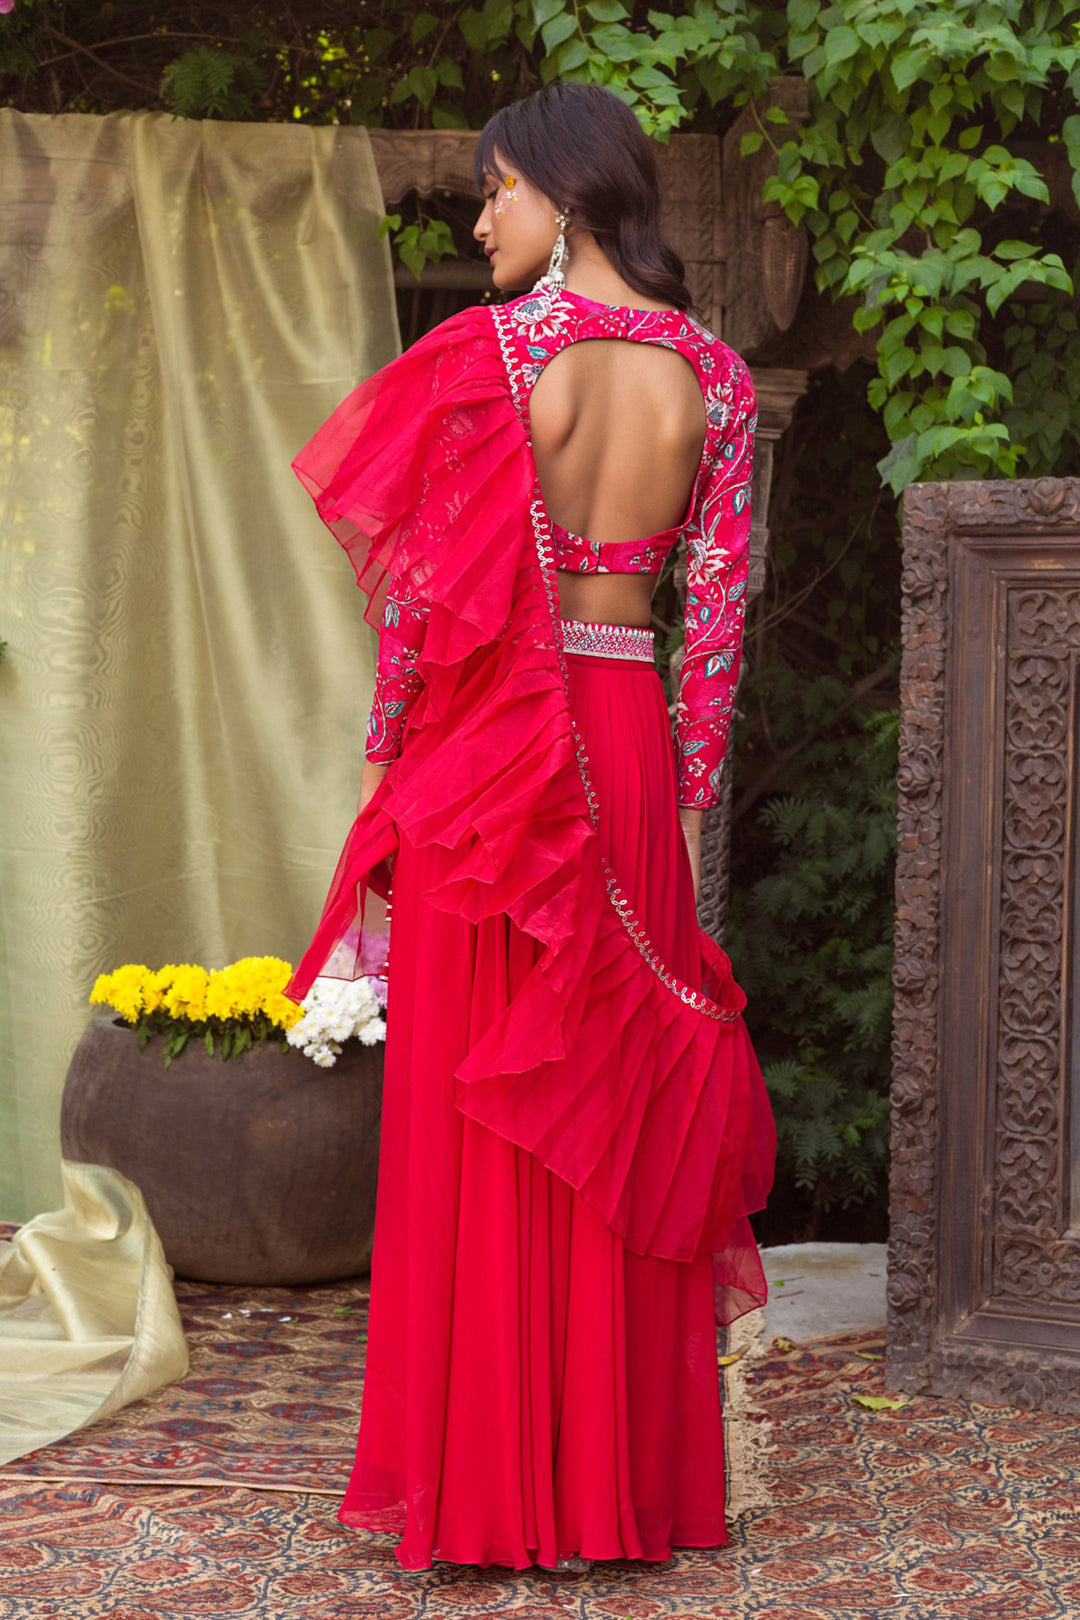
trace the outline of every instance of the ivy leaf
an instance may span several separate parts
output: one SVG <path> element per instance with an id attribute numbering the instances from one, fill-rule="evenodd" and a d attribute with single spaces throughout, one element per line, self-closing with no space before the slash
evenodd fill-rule
<path id="1" fill-rule="evenodd" d="M 1029 258 L 1039 251 L 1034 245 L 1018 241 L 1005 241 L 990 250 L 995 256 L 1004 260 L 1013 260 Z"/>
<path id="2" fill-rule="evenodd" d="M 910 390 L 889 395 L 884 402 L 883 417 L 886 429 L 891 438 L 896 438 L 909 419 L 908 414 L 915 397 Z M 884 385 L 882 379 L 874 379 L 875 383 L 879 384 L 884 393 Z M 871 403 L 877 405 L 878 400 L 871 395 Z"/>
<path id="3" fill-rule="evenodd" d="M 576 31 L 577 25 L 572 13 L 561 10 L 542 26 L 540 32 L 546 49 L 550 52 Z"/>
<path id="4" fill-rule="evenodd" d="M 996 100 L 1018 121 L 1024 117 L 1025 111 L 1025 102 L 1022 88 L 1017 84 L 1005 83 L 997 93 Z"/>
<path id="5" fill-rule="evenodd" d="M 434 70 L 426 65 L 417 65 L 410 70 L 406 80 L 409 92 L 413 96 L 424 106 L 428 106 L 434 97 L 438 83 Z"/>
<path id="6" fill-rule="evenodd" d="M 908 147 L 908 138 L 906 126 L 899 114 L 891 109 L 883 109 L 879 119 L 875 123 L 870 133 L 870 140 L 875 150 L 884 161 L 891 164 L 901 159 L 906 154 Z"/>
<path id="7" fill-rule="evenodd" d="M 854 28 L 845 24 L 829 26 L 825 35 L 825 60 L 833 66 L 849 59 L 858 52 L 860 43 L 859 37 Z"/>
<path id="8" fill-rule="evenodd" d="M 566 40 L 553 55 L 554 66 L 557 74 L 563 76 L 575 72 L 589 60 L 589 50 L 585 41 L 578 37 Z"/>
<path id="9" fill-rule="evenodd" d="M 968 376 L 972 368 L 971 358 L 964 350 L 956 346 L 950 346 L 945 349 L 942 359 L 941 368 L 945 374 L 954 379 Z"/>
<path id="10" fill-rule="evenodd" d="M 623 25 L 604 25 L 594 30 L 591 37 L 594 48 L 614 62 L 636 61 L 640 57 L 642 41 Z"/>
<path id="11" fill-rule="evenodd" d="M 410 28 L 410 35 L 411 43 L 415 46 L 432 32 L 438 26 L 438 18 L 430 12 L 422 12 L 413 18 Z"/>
<path id="12" fill-rule="evenodd" d="M 466 117 L 459 109 L 442 104 L 436 104 L 431 110 L 431 118 L 433 127 L 443 129 L 467 129 L 469 125 Z"/>
<path id="13" fill-rule="evenodd" d="M 884 482 L 888 483 L 895 495 L 901 495 L 908 484 L 917 477 L 921 468 L 921 460 L 916 450 L 917 435 L 912 432 L 895 442 L 887 455 L 877 462 L 877 468 Z"/>
<path id="14" fill-rule="evenodd" d="M 493 38 L 491 26 L 486 16 L 480 11 L 470 9 L 463 12 L 458 19 L 458 27 L 468 46 L 478 54 L 486 51 Z"/>
<path id="15" fill-rule="evenodd" d="M 924 45 L 900 51 L 891 64 L 891 73 L 895 86 L 901 90 L 907 89 L 922 73 L 932 59 L 931 53 Z"/>
<path id="16" fill-rule="evenodd" d="M 791 24 L 800 29 L 809 29 L 817 20 L 820 9 L 821 0 L 789 0 L 788 7 L 788 16 Z"/>

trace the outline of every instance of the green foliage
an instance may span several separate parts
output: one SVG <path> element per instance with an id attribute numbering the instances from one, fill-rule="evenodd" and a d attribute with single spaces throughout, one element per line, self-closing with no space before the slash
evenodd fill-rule
<path id="1" fill-rule="evenodd" d="M 1075 270 L 1046 239 L 1048 183 L 1031 158 L 1003 144 L 1011 137 L 1067 147 L 1074 195 L 1080 197 L 1080 121 L 1071 112 L 1080 89 L 1080 51 L 1074 7 L 1059 0 L 947 0 L 840 0 L 790 0 L 783 66 L 799 69 L 811 83 L 811 113 L 805 124 L 762 134 L 775 149 L 777 169 L 763 194 L 811 231 L 818 287 L 837 296 L 857 294 L 856 329 L 876 333 L 878 372 L 868 396 L 883 416 L 892 446 L 880 469 L 897 494 L 914 478 L 959 478 L 1061 471 L 1078 426 L 1068 382 L 1080 359 L 1074 322 L 1039 369 L 1056 398 L 1050 411 L 1039 410 L 1030 362 L 1019 359 L 1011 300 L 1019 293 L 1068 315 Z"/>
<path id="2" fill-rule="evenodd" d="M 402 261 L 418 280 L 426 263 L 438 262 L 445 257 L 458 255 L 450 227 L 445 221 L 432 219 L 419 210 L 417 220 L 403 226 L 401 214 L 387 214 L 380 223 L 378 235 L 381 239 L 390 234 Z"/>
<path id="3" fill-rule="evenodd" d="M 869 364 L 857 362 L 845 371 L 816 374 L 775 454 L 766 588 L 750 607 L 734 749 L 731 909 L 727 940 L 737 975 L 748 991 L 748 1024 L 764 1068 L 778 1124 L 779 1152 L 776 1193 L 764 1220 L 767 1240 L 880 1235 L 885 1227 L 891 947 L 894 909 L 895 771 L 900 555 L 894 502 L 879 486 L 874 466 L 884 441 L 883 425 L 864 398 Z"/>
<path id="4" fill-rule="evenodd" d="M 898 711 L 860 709 L 838 725 L 849 687 L 831 675 L 808 681 L 790 668 L 756 671 L 750 686 L 774 688 L 771 708 L 791 731 L 809 725 L 817 735 L 785 772 L 781 792 L 767 802 L 758 817 L 758 858 L 766 869 L 756 882 L 734 888 L 728 942 L 750 1002 L 750 1023 L 778 1123 L 778 1169 L 791 1175 L 796 1187 L 812 1191 L 818 1211 L 864 1202 L 884 1192 L 888 1141 L 887 1081 L 892 997 L 892 891 L 896 826 L 895 781 Z"/>
<path id="5" fill-rule="evenodd" d="M 249 113 L 252 101 L 265 85 L 265 74 L 258 60 L 231 51 L 202 44 L 184 53 L 166 68 L 162 76 L 161 91 L 163 103 L 178 117 L 234 120 L 241 119 Z"/>
<path id="6" fill-rule="evenodd" d="M 643 26 L 638 9 L 615 0 L 588 0 L 584 5 L 562 0 L 534 0 L 529 9 L 538 28 L 543 53 L 538 64 L 542 83 L 558 79 L 597 83 L 611 89 L 634 108 L 647 132 L 664 141 L 685 120 L 688 112 L 704 92 L 711 103 L 726 100 L 738 90 L 748 75 L 762 92 L 767 84 L 763 57 L 755 37 L 747 30 L 744 9 L 738 5 L 719 6 L 699 0 L 679 14 L 650 9 Z M 685 78 L 679 79 L 682 67 L 689 68 Z"/>
<path id="7" fill-rule="evenodd" d="M 1054 474 L 1066 470 L 1080 426 L 1080 338 L 1075 317 L 1076 242 L 1060 210 L 1050 212 L 1051 157 L 1080 202 L 1080 38 L 1075 0 L 724 0 L 698 0 L 669 11 L 617 0 L 428 0 L 428 4 L 297 0 L 287 8 L 257 4 L 225 18 L 205 0 L 114 0 L 75 19 L 60 0 L 23 0 L 0 28 L 0 92 L 26 107 L 81 110 L 131 104 L 133 87 L 182 116 L 291 119 L 441 128 L 476 127 L 499 105 L 553 78 L 605 84 L 633 107 L 647 131 L 662 140 L 690 122 L 721 128 L 742 108 L 756 125 L 743 136 L 743 153 L 771 149 L 775 167 L 763 194 L 810 233 L 817 287 L 831 299 L 850 299 L 855 327 L 874 338 L 878 366 L 868 394 L 889 435 L 880 476 L 897 495 L 914 479 Z M 448 249 L 450 238 L 406 225 L 398 249 L 414 273 Z M 805 80 L 809 105 L 805 119 L 770 103 L 771 85 L 785 77 Z"/>

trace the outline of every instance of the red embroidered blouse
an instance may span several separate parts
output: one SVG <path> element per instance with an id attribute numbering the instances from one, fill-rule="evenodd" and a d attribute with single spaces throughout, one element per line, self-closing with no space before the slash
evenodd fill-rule
<path id="1" fill-rule="evenodd" d="M 738 355 L 691 317 L 680 312 L 611 307 L 565 290 L 556 295 L 535 292 L 491 309 L 515 405 L 528 431 L 528 398 L 546 363 L 570 343 L 590 338 L 615 338 L 659 344 L 685 355 L 697 375 L 706 407 L 706 437 L 686 516 L 679 526 L 620 544 L 593 542 L 550 523 L 556 568 L 582 573 L 659 573 L 667 554 L 684 534 L 687 542 L 687 588 L 684 655 L 679 679 L 675 730 L 680 805 L 704 809 L 718 803 L 740 661 L 748 570 L 751 478 L 757 398 L 747 365 Z M 421 689 L 425 610 L 400 580 L 394 580 L 387 596 L 380 637 L 375 692 L 367 728 L 366 757 L 375 763 L 390 762 L 399 755 L 409 714 Z"/>

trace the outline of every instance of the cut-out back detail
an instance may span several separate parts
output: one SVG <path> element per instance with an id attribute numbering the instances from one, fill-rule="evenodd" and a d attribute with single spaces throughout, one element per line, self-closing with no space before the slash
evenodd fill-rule
<path id="1" fill-rule="evenodd" d="M 546 360 L 528 395 L 529 430 L 543 500 L 553 528 L 602 545 L 625 546 L 630 542 L 675 537 L 691 515 L 693 495 L 708 434 L 702 383 L 691 359 L 670 345 L 589 333 L 587 340 L 564 344 Z M 673 312 L 656 311 L 664 320 Z"/>
<path id="2" fill-rule="evenodd" d="M 534 507 L 547 534 L 553 568 L 583 573 L 656 573 L 681 536 L 686 539 L 687 569 L 684 652 L 679 678 L 675 720 L 679 805 L 703 809 L 717 804 L 739 668 L 748 573 L 751 472 L 757 399 L 746 363 L 704 327 L 682 312 L 611 307 L 565 290 L 559 294 L 533 293 L 491 309 L 511 397 L 531 451 L 529 396 L 546 364 L 567 345 L 592 339 L 618 338 L 676 349 L 694 368 L 705 404 L 705 440 L 684 521 L 678 527 L 630 541 L 592 541 L 555 526 L 547 513 L 534 463 Z M 424 609 L 414 591 L 395 578 L 386 602 L 366 754 L 374 762 L 390 762 L 399 754 L 406 725 L 422 683 Z"/>

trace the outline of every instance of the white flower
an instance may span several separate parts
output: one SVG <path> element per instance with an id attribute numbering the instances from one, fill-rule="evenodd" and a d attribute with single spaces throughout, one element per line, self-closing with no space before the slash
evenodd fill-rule
<path id="1" fill-rule="evenodd" d="M 333 1065 L 344 1041 L 357 1036 L 366 1046 L 385 1038 L 386 1024 L 382 1015 L 385 997 L 378 992 L 382 987 L 362 978 L 353 981 L 321 977 L 316 979 L 302 1005 L 303 1015 L 287 1033 L 288 1043 L 323 1068 Z"/>

